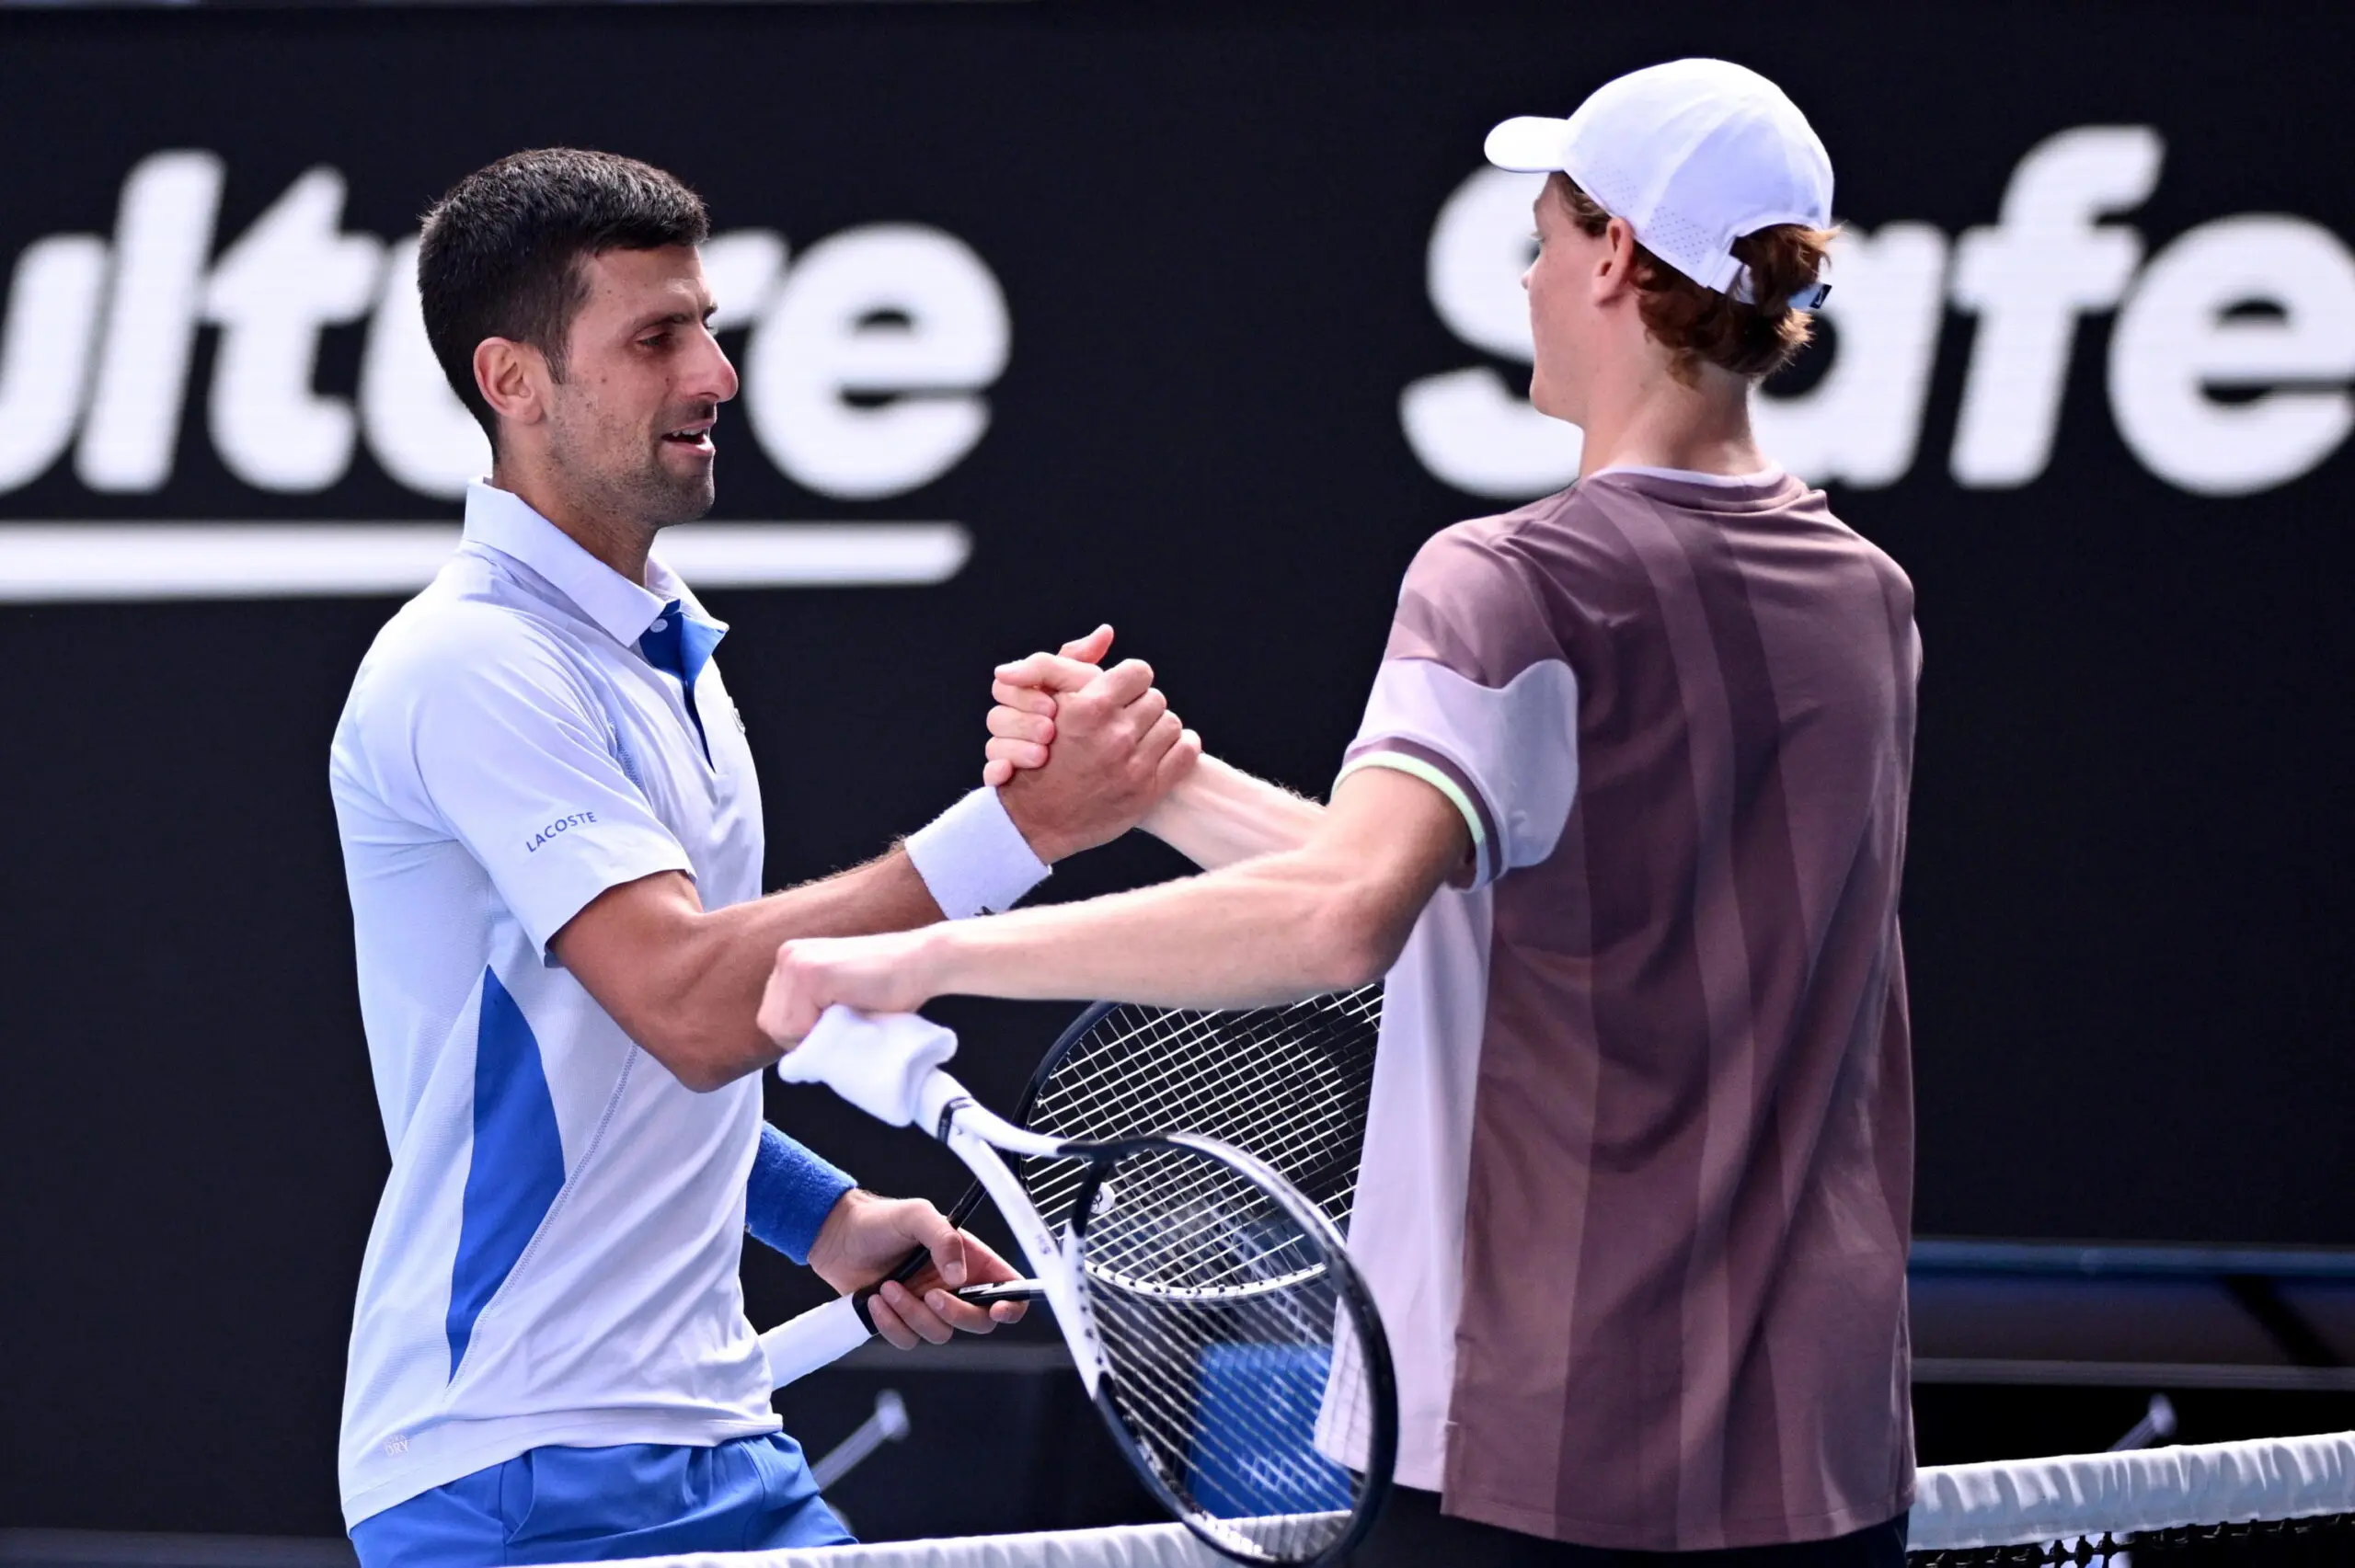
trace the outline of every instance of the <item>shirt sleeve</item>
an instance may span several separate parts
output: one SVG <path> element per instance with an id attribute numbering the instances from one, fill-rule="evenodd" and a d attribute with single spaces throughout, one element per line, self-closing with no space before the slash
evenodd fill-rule
<path id="1" fill-rule="evenodd" d="M 1420 778 L 1453 804 L 1465 820 L 1474 845 L 1473 887 L 1486 885 L 1511 870 L 1541 863 L 1553 853 L 1575 800 L 1578 774 L 1578 684 L 1529 564 L 1505 550 L 1496 537 L 1459 526 L 1436 537 L 1421 550 L 1407 574 L 1391 635 L 1358 735 L 1347 751 L 1341 778 L 1368 766 L 1390 768 Z"/>
<path id="2" fill-rule="evenodd" d="M 488 874 L 500 898 L 544 954 L 563 926 L 603 890 L 662 871 L 693 872 L 686 851 L 623 769 L 617 735 L 577 668 L 544 637 L 514 619 L 487 608 L 419 646 L 387 680 L 392 693 L 371 704 L 370 742 L 389 801 L 406 815 L 458 841 Z"/>

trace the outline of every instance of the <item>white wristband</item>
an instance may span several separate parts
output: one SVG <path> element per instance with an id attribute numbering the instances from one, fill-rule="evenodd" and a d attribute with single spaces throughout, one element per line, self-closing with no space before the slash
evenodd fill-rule
<path id="1" fill-rule="evenodd" d="M 906 853 L 946 917 L 958 920 L 1008 909 L 1050 875 L 1051 869 L 1036 855 L 991 786 L 974 790 L 904 841 Z"/>

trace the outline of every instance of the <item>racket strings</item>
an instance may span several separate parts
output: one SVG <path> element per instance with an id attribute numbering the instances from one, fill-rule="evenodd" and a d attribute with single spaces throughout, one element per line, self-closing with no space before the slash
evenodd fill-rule
<path id="1" fill-rule="evenodd" d="M 1073 1048 L 1040 1098 L 1038 1112 L 1086 1116 L 1093 1105 L 1112 1116 L 1143 1104 L 1236 1115 L 1282 1117 L 1284 1111 L 1235 1091 L 1276 1080 L 1324 1077 L 1327 1090 L 1369 1082 L 1372 1044 L 1366 1024 L 1378 1018 L 1378 987 L 1350 995 L 1351 1006 L 1326 998 L 1280 1010 L 1223 1013 L 1164 1013 L 1125 1007 L 1111 1011 Z"/>
<path id="2" fill-rule="evenodd" d="M 1275 1127 L 1287 1119 L 1269 1101 L 1269 1091 L 1294 1091 L 1282 1096 L 1313 1106 L 1327 1105 L 1345 1085 L 1322 1059 L 1296 1049 L 1280 1056 L 1280 1046 L 1256 1034 L 1225 1036 L 1200 1024 L 1182 1033 L 1166 1024 L 1116 1042 L 1067 1070 L 1069 1076 L 1052 1104 L 1042 1102 L 1041 1112 L 1058 1118 L 1110 1117 L 1132 1126 L 1136 1116 L 1145 1115 L 1193 1124 L 1213 1119 L 1233 1129 Z"/>
<path id="3" fill-rule="evenodd" d="M 1041 1088 L 1027 1119 L 1035 1129 L 1081 1141 L 1173 1130 L 1199 1132 L 1241 1147 L 1272 1165 L 1340 1226 L 1345 1226 L 1353 1202 L 1381 1004 L 1379 986 L 1274 1009 L 1219 1013 L 1171 1012 L 1126 1006 L 1110 1009 L 1065 1055 Z M 1064 1162 L 1037 1162 L 1025 1178 L 1051 1224 L 1066 1218 L 1080 1173 Z"/>
<path id="4" fill-rule="evenodd" d="M 1043 1160 L 1032 1162 L 1024 1176 L 1042 1213 L 1054 1224 L 1067 1218 L 1084 1174 L 1083 1169 L 1070 1162 Z M 1258 1139 L 1216 1131 L 1213 1126 L 1200 1124 L 1175 1124 L 1186 1130 L 1198 1130 L 1253 1150 L 1282 1174 L 1309 1163 L 1317 1150 L 1288 1140 L 1265 1136 Z M 1333 1206 L 1320 1204 L 1330 1218 Z M 1317 1195 L 1308 1194 L 1313 1202 Z"/>
<path id="5" fill-rule="evenodd" d="M 1354 1426 L 1373 1398 L 1359 1356 L 1336 1349 L 1355 1329 L 1327 1244 L 1241 1170 L 1195 1149 L 1158 1143 L 1127 1154 L 1103 1171 L 1079 1248 L 1097 1333 L 1106 1352 L 1108 1396 L 1154 1471 L 1199 1527 L 1246 1556 L 1298 1562 L 1336 1539 L 1365 1482 L 1317 1450 L 1316 1432 Z M 1183 1295 L 1166 1288 L 1180 1278 L 1254 1288 L 1225 1295 Z"/>
<path id="6" fill-rule="evenodd" d="M 1225 1167 L 1188 1156 L 1185 1150 L 1162 1148 L 1123 1164 L 1123 1183 L 1146 1186 L 1143 1193 L 1113 1192 L 1113 1201 L 1149 1205 L 1157 1217 L 1158 1233 L 1151 1252 L 1124 1261 L 1142 1271 L 1132 1277 L 1150 1280 L 1154 1288 L 1252 1294 L 1322 1265 L 1323 1248 L 1287 1219 L 1279 1220 L 1254 1248 L 1237 1246 L 1235 1181 Z M 1095 1266 L 1110 1266 L 1099 1258 L 1090 1260 Z"/>
<path id="7" fill-rule="evenodd" d="M 1087 1267 L 1128 1289 L 1176 1293 L 1243 1295 L 1266 1291 L 1323 1264 L 1323 1246 L 1286 1219 L 1262 1247 L 1249 1251 L 1236 1247 L 1235 1179 L 1226 1167 L 1171 1146 L 1155 1146 L 1132 1156 L 1096 1186 L 1090 1218 L 1115 1207 L 1147 1208 L 1155 1216 L 1156 1233 L 1151 1249 L 1091 1251 Z M 1087 1171 L 1084 1162 L 1064 1161 L 1057 1177 L 1069 1185 L 1064 1205 L 1067 1212 Z"/>
<path id="8" fill-rule="evenodd" d="M 1199 1384 L 1180 1383 L 1166 1368 L 1217 1356 L 1234 1345 L 1224 1334 L 1164 1335 L 1149 1354 L 1134 1347 L 1118 1361 L 1130 1379 L 1111 1385 L 1137 1431 L 1161 1462 L 1155 1468 L 1189 1509 L 1243 1530 L 1304 1511 L 1304 1505 L 1349 1505 L 1350 1478 L 1317 1454 L 1308 1465 L 1299 1461 L 1300 1435 L 1317 1429 L 1325 1390 L 1298 1376 L 1269 1376 L 1268 1365 L 1234 1367 L 1230 1374 L 1249 1373 L 1247 1399 L 1222 1388 L 1206 1400 Z"/>

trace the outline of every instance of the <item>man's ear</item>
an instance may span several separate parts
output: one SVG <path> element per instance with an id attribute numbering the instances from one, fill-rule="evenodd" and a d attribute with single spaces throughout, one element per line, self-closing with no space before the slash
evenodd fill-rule
<path id="1" fill-rule="evenodd" d="M 1602 304 L 1636 290 L 1637 243 L 1632 226 L 1623 219 L 1612 217 L 1602 237 L 1606 248 L 1593 273 L 1596 303 Z"/>
<path id="2" fill-rule="evenodd" d="M 547 372 L 545 358 L 533 345 L 493 336 L 478 343 L 473 355 L 473 369 L 478 391 L 494 413 L 505 422 L 519 425 L 537 424 L 546 417 Z"/>

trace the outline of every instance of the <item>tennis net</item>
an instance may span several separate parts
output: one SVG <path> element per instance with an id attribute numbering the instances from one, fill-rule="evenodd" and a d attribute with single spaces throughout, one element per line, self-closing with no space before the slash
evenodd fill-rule
<path id="1" fill-rule="evenodd" d="M 2355 1432 L 2318 1436 L 2166 1448 L 2041 1460 L 1924 1469 L 1920 1475 L 1911 1532 L 1910 1562 L 1927 1568 L 2047 1563 L 2108 1564 L 2108 1568 L 2187 1568 L 2208 1564 L 2355 1563 Z"/>
<path id="2" fill-rule="evenodd" d="M 2355 1432 L 2317 1436 L 2170 1448 L 2067 1458 L 1923 1469 L 1911 1523 L 1909 1563 L 1915 1568 L 2010 1568 L 2064 1563 L 2085 1568 L 2206 1568 L 2210 1564 L 2355 1564 Z M 882 1543 L 858 1547 L 656 1560 L 672 1568 L 1222 1568 L 1225 1562 L 1176 1524 Z"/>

